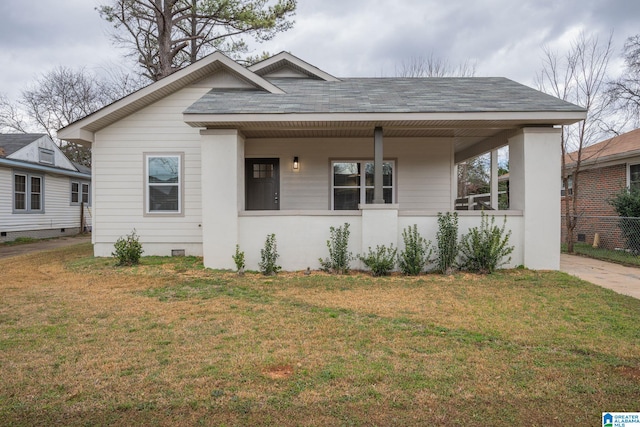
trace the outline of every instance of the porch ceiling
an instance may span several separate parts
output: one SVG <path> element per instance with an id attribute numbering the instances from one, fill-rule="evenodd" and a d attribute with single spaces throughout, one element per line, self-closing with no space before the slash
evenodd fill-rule
<path id="1" fill-rule="evenodd" d="M 385 138 L 414 138 L 418 137 L 439 138 L 453 138 L 456 154 L 484 141 L 492 140 L 493 145 L 499 146 L 507 144 L 507 139 L 519 129 L 528 126 L 550 126 L 548 122 L 536 120 L 496 120 L 458 121 L 440 120 L 438 121 L 393 121 L 345 122 L 304 121 L 274 122 L 270 121 L 262 122 L 258 121 L 252 122 L 188 122 L 191 126 L 212 129 L 239 129 L 246 138 L 373 138 L 375 127 L 382 127 Z"/>

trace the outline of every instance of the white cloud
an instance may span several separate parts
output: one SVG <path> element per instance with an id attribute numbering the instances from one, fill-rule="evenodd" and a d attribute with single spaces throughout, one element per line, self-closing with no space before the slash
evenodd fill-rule
<path id="1" fill-rule="evenodd" d="M 546 44 L 560 49 L 567 46 L 579 29 L 607 36 L 613 29 L 615 52 L 619 53 L 626 37 L 640 32 L 640 2 L 625 0 L 483 0 L 458 0 L 446 2 L 439 0 L 299 0 L 295 28 L 263 44 L 252 44 L 256 53 L 266 50 L 272 53 L 286 50 L 336 76 L 392 76 L 402 61 L 412 57 L 433 55 L 448 59 L 453 65 L 469 59 L 477 61 L 479 75 L 504 76 L 530 85 L 541 65 L 541 45 Z M 0 5 L 0 79 L 0 91 L 14 96 L 40 73 L 59 65 L 82 66 L 93 69 L 122 57 L 124 52 L 111 46 L 108 37 L 109 24 L 101 20 L 95 9 L 100 0 L 1 0 Z M 621 62 L 614 61 L 618 70 Z"/>

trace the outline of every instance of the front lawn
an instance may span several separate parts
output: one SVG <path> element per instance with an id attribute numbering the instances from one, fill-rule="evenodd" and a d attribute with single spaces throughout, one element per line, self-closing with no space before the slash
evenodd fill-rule
<path id="1" fill-rule="evenodd" d="M 468 275 L 372 278 L 368 275 L 330 276 L 323 273 L 284 273 L 275 277 L 204 270 L 198 258 L 145 258 L 139 267 L 114 267 L 114 260 L 92 259 L 90 244 L 0 261 L 0 425 L 403 425 L 531 425 L 600 425 L 602 411 L 640 411 L 640 302 L 558 272 L 504 271 L 488 276 Z"/>

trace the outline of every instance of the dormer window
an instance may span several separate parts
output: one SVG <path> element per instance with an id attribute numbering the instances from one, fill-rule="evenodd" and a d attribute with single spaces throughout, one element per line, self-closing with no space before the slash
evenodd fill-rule
<path id="1" fill-rule="evenodd" d="M 55 151 L 44 148 L 39 148 L 39 162 L 45 164 L 54 165 L 55 161 L 54 152 Z"/>

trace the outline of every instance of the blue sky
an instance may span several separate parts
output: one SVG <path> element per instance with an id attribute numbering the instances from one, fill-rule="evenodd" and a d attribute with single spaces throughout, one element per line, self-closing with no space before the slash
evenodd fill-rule
<path id="1" fill-rule="evenodd" d="M 626 38 L 640 32 L 640 0 L 448 0 L 299 0 L 295 28 L 268 42 L 254 46 L 255 53 L 288 51 L 336 76 L 394 76 L 402 63 L 413 57 L 427 57 L 431 55 L 447 59 L 454 64 L 467 60 L 476 62 L 478 76 L 504 76 L 528 85 L 534 85 L 534 76 L 540 70 L 543 44 L 562 52 L 581 30 L 605 38 L 614 31 L 614 53 L 619 54 Z M 85 68 L 98 72 L 122 62 L 123 51 L 112 46 L 109 37 L 110 25 L 101 20 L 95 10 L 100 0 L 1 0 L 0 9 L 0 92 L 14 98 L 41 74 L 60 65 Z M 614 73 L 622 67 L 620 61 L 614 61 L 611 68 Z"/>

